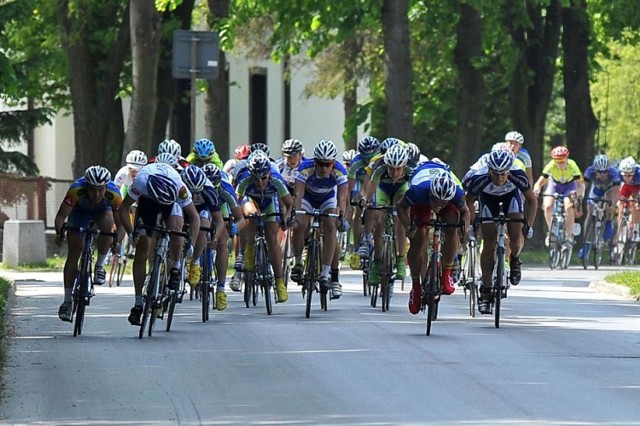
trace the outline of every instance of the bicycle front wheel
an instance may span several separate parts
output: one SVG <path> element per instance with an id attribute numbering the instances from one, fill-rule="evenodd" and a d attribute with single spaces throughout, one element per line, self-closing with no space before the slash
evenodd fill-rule
<path id="1" fill-rule="evenodd" d="M 307 251 L 307 268 L 305 273 L 304 282 L 306 300 L 305 313 L 306 318 L 310 317 L 313 294 L 316 284 L 316 282 L 319 278 L 318 273 L 318 265 L 316 265 L 318 253 L 317 254 L 318 248 L 316 241 L 311 241 L 310 247 Z"/>
<path id="2" fill-rule="evenodd" d="M 494 322 L 495 328 L 499 328 L 500 325 L 501 303 L 503 291 L 503 286 L 506 292 L 505 271 L 505 267 L 504 252 L 498 252 L 496 260 L 496 275 L 494 278 L 494 290 L 493 294 L 494 304 Z"/>
<path id="3" fill-rule="evenodd" d="M 380 287 L 382 303 L 382 312 L 386 312 L 389 308 L 390 296 L 390 289 L 393 264 L 393 252 L 392 254 L 393 247 L 391 242 L 387 241 L 384 245 L 383 250 L 383 255 L 381 265 L 380 277 L 381 277 Z"/>
<path id="4" fill-rule="evenodd" d="M 423 302 L 426 306 L 427 310 L 426 315 L 427 324 L 426 329 L 426 335 L 429 336 L 431 332 L 432 324 L 436 317 L 437 301 L 439 294 L 437 290 L 440 286 L 439 279 L 440 281 L 440 275 L 438 272 L 437 263 L 434 256 L 432 256 L 429 262 L 426 279 L 424 280 L 426 289 Z"/>
<path id="5" fill-rule="evenodd" d="M 598 267 L 595 263 L 595 253 L 597 251 L 597 247 L 595 235 L 595 218 L 590 218 L 589 224 L 586 228 L 585 232 L 584 243 L 582 247 L 582 262 L 584 270 L 588 269 L 589 262 L 591 251 L 594 251 L 594 265 L 597 270 Z"/>

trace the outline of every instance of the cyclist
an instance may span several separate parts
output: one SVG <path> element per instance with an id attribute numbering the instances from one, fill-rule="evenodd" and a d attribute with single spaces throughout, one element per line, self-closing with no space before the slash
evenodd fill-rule
<path id="1" fill-rule="evenodd" d="M 249 145 L 240 145 L 234 149 L 234 158 L 228 160 L 224 165 L 225 166 L 221 169 L 235 180 L 236 174 L 236 168 L 240 163 L 241 161 L 246 159 L 249 155 L 250 149 Z"/>
<path id="2" fill-rule="evenodd" d="M 120 219 L 131 241 L 135 241 L 132 235 L 134 230 L 129 214 L 132 203 L 137 202 L 135 224 L 141 222 L 143 229 L 139 229 L 133 265 L 133 276 L 135 291 L 135 303 L 130 313 L 128 320 L 130 324 L 139 326 L 142 313 L 144 300 L 142 293 L 147 272 L 146 267 L 152 245 L 151 236 L 147 235 L 144 226 L 155 227 L 160 214 L 167 228 L 174 231 L 182 231 L 185 219 L 190 225 L 190 241 L 196 241 L 199 231 L 200 222 L 198 213 L 193 203 L 191 194 L 182 180 L 179 173 L 166 163 L 152 163 L 141 168 L 130 188 L 129 192 L 125 198 L 119 211 Z M 168 286 L 175 291 L 178 287 L 181 279 L 180 262 L 184 244 L 184 238 L 174 235 L 170 235 L 168 264 L 170 269 Z M 187 257 L 193 255 L 193 244 L 187 251 Z"/>
<path id="3" fill-rule="evenodd" d="M 186 160 L 189 164 L 193 164 L 199 167 L 208 163 L 212 163 L 221 169 L 223 168 L 223 163 L 215 149 L 214 143 L 210 140 L 206 138 L 201 138 L 195 142 L 192 150 L 187 156 Z"/>
<path id="4" fill-rule="evenodd" d="M 531 188 L 529 180 L 524 171 L 514 166 L 515 155 L 509 150 L 500 149 L 491 152 L 487 160 L 486 166 L 477 171 L 464 183 L 470 197 L 466 201 L 470 207 L 476 198 L 479 203 L 479 213 L 481 217 L 497 217 L 500 212 L 499 204 L 502 203 L 506 215 L 511 218 L 523 218 L 525 210 L 523 199 L 526 204 L 527 220 L 527 225 L 518 222 L 508 223 L 507 228 L 509 239 L 510 261 L 510 283 L 517 286 L 521 279 L 521 263 L 519 256 L 524 244 L 524 237 L 531 238 L 537 209 L 537 198 Z M 495 260 L 495 249 L 497 241 L 497 225 L 493 222 L 486 222 L 481 224 L 481 231 L 483 238 L 483 245 L 481 256 L 482 283 L 478 305 L 479 312 L 488 315 L 491 311 L 491 278 Z"/>
<path id="5" fill-rule="evenodd" d="M 375 185 L 370 185 L 368 191 L 365 195 L 365 203 L 370 199 L 373 205 L 388 206 L 398 204 L 409 187 L 409 182 L 413 169 L 407 166 L 409 158 L 407 150 L 399 143 L 387 150 L 383 158 L 384 166 L 378 167 L 371 176 L 371 182 Z M 371 285 L 377 286 L 380 282 L 380 259 L 382 255 L 382 238 L 385 226 L 383 222 L 384 212 L 375 210 L 368 213 L 373 225 L 374 259 L 369 274 L 369 281 Z M 404 279 L 406 273 L 405 262 L 406 245 L 407 241 L 404 227 L 399 227 L 397 237 L 396 276 L 400 280 Z"/>
<path id="6" fill-rule="evenodd" d="M 342 163 L 345 168 L 348 171 L 350 167 L 353 160 L 357 153 L 357 151 L 352 149 L 348 149 L 350 150 L 345 150 L 342 155 Z"/>
<path id="7" fill-rule="evenodd" d="M 217 191 L 208 179 L 204 171 L 194 165 L 189 165 L 181 174 L 182 181 L 184 182 L 191 193 L 193 202 L 200 217 L 200 226 L 208 228 L 213 222 L 215 229 L 215 233 L 212 237 L 213 245 L 221 237 L 224 226 Z M 194 245 L 193 256 L 187 260 L 187 264 L 188 276 L 187 281 L 194 289 L 199 283 L 201 274 L 200 265 L 200 258 L 205 248 L 206 242 L 206 235 L 205 231 L 200 231 Z M 221 311 L 226 309 L 227 305 L 227 299 L 224 290 L 224 279 L 223 286 L 216 289 L 216 308 Z"/>
<path id="8" fill-rule="evenodd" d="M 213 186 L 216 190 L 219 199 L 221 203 L 221 208 L 222 214 L 225 219 L 233 216 L 234 221 L 229 228 L 223 226 L 220 237 L 217 240 L 217 245 L 214 247 L 216 251 L 216 270 L 218 278 L 217 288 L 224 290 L 229 260 L 229 247 L 227 243 L 229 239 L 235 237 L 238 233 L 238 231 L 243 229 L 246 223 L 244 219 L 242 209 L 238 203 L 235 190 L 230 181 L 229 176 L 220 171 L 218 167 L 210 163 L 203 166 L 202 169 Z M 234 291 L 240 291 L 240 280 L 235 273 L 230 283 L 230 288 Z"/>
<path id="9" fill-rule="evenodd" d="M 112 212 L 117 211 L 122 201 L 120 193 L 116 186 L 111 180 L 111 173 L 103 166 L 90 166 L 85 172 L 83 177 L 77 179 L 69 188 L 59 208 L 54 220 L 56 235 L 56 245 L 61 246 L 63 238 L 62 229 L 65 219 L 74 227 L 89 227 L 90 222 L 94 221 L 99 230 L 105 232 L 112 232 L 114 224 L 119 225 L 121 220 Z M 72 315 L 72 290 L 78 271 L 78 263 L 83 247 L 83 238 L 80 233 L 68 231 L 68 254 L 65 262 L 63 275 L 64 285 L 64 299 L 58 311 L 59 318 L 70 323 Z M 112 241 L 110 237 L 102 236 L 97 239 L 98 254 L 94 269 L 94 276 L 93 283 L 97 285 L 104 285 L 106 278 L 104 264 Z"/>
<path id="10" fill-rule="evenodd" d="M 337 228 L 345 231 L 349 228 L 344 217 L 348 195 L 347 172 L 343 165 L 336 160 L 338 153 L 334 142 L 330 140 L 322 140 L 314 147 L 314 158 L 303 162 L 298 169 L 295 191 L 297 195 L 295 199 L 295 210 L 301 209 L 311 213 L 315 208 L 322 213 L 340 213 L 338 227 L 332 218 L 325 218 L 322 223 L 324 239 L 323 244 L 321 275 L 321 287 L 326 288 L 331 287 L 331 299 L 338 299 L 342 294 L 342 287 L 338 280 L 338 260 L 335 255 L 335 251 L 337 243 L 336 232 Z M 303 273 L 302 255 L 305 237 L 309 234 L 310 216 L 302 216 L 296 219 L 296 224 L 292 242 L 293 253 L 295 257 L 295 265 L 292 269 L 291 274 L 292 281 L 301 282 Z"/>
<path id="11" fill-rule="evenodd" d="M 292 206 L 293 202 L 283 178 L 271 163 L 266 153 L 259 151 L 249 157 L 248 170 L 242 172 L 238 179 L 238 185 L 236 189 L 238 199 L 242 200 L 242 207 L 245 215 L 260 212 L 268 214 L 280 212 L 282 224 L 287 216 Z M 278 238 L 279 224 L 273 216 L 265 219 L 265 233 L 269 255 L 276 282 L 277 301 L 282 304 L 288 300 L 287 288 L 284 283 L 282 253 Z M 240 234 L 245 249 L 244 268 L 251 272 L 254 268 L 256 222 L 252 220 L 245 225 L 245 229 Z"/>
<path id="12" fill-rule="evenodd" d="M 532 161 L 531 157 L 529 153 L 526 149 L 522 147 L 524 143 L 524 138 L 522 134 L 517 131 L 509 131 L 505 136 L 505 142 L 510 145 L 512 151 L 516 157 L 516 162 L 521 161 L 524 165 L 525 171 L 530 183 L 533 183 Z"/>
<path id="13" fill-rule="evenodd" d="M 629 199 L 634 197 L 637 199 L 640 192 L 640 167 L 636 162 L 633 157 L 629 156 L 621 160 L 618 167 L 622 181 L 622 185 L 619 192 L 620 198 L 624 198 Z M 638 230 L 638 224 L 640 224 L 640 207 L 637 202 L 634 209 L 632 207 L 631 221 L 634 227 L 634 230 Z M 626 201 L 620 200 L 619 202 L 618 215 L 618 225 L 621 223 L 622 218 Z M 635 239 L 638 240 L 638 233 L 636 233 Z M 620 226 L 618 226 L 618 233 L 620 232 Z M 616 234 L 616 240 L 618 237 Z"/>
<path id="14" fill-rule="evenodd" d="M 406 147 L 409 158 L 407 165 L 413 169 L 424 162 L 428 161 L 428 157 L 422 155 L 420 150 L 416 144 L 412 143 L 407 143 Z"/>
<path id="15" fill-rule="evenodd" d="M 176 157 L 178 166 L 175 167 L 180 171 L 185 167 L 189 165 L 188 161 L 183 157 L 181 155 L 181 148 L 180 144 L 173 139 L 168 140 L 166 139 L 159 144 L 158 149 L 158 155 L 165 153 L 171 154 Z M 149 159 L 148 163 L 155 163 L 157 160 L 157 155 Z"/>
<path id="16" fill-rule="evenodd" d="M 126 196 L 129 187 L 132 183 L 138 171 L 142 167 L 147 164 L 148 160 L 146 154 L 139 150 L 132 150 L 127 155 L 125 160 L 127 164 L 121 168 L 115 175 L 114 182 L 120 191 L 123 198 Z"/>
<path id="17" fill-rule="evenodd" d="M 591 183 L 587 203 L 587 214 L 584 225 L 587 229 L 590 220 L 593 207 L 594 199 L 603 199 L 611 202 L 605 211 L 606 220 L 604 226 L 603 238 L 606 241 L 612 238 L 614 229 L 612 221 L 619 194 L 619 188 L 621 181 L 620 174 L 616 168 L 610 165 L 608 157 L 604 154 L 600 154 L 595 156 L 593 164 L 586 169 L 584 175 L 584 180 Z M 584 246 L 579 251 L 579 258 L 584 258 Z"/>
<path id="18" fill-rule="evenodd" d="M 282 148 L 282 158 L 276 162 L 280 173 L 284 179 L 292 196 L 295 197 L 294 187 L 295 189 L 295 178 L 298 167 L 302 161 L 306 160 L 303 155 L 303 151 L 304 151 L 302 143 L 296 139 L 289 139 L 284 141 Z"/>
<path id="19" fill-rule="evenodd" d="M 408 189 L 397 206 L 398 217 L 410 239 L 409 250 L 407 254 L 412 280 L 412 288 L 408 303 L 409 311 L 413 314 L 419 313 L 421 308 L 421 279 L 426 273 L 427 263 L 424 258 L 428 244 L 428 223 L 433 212 L 441 220 L 450 224 L 457 224 L 462 220 L 467 231 L 469 227 L 469 212 L 465 203 L 464 193 L 460 185 L 456 183 L 457 178 L 451 173 L 448 165 L 432 161 L 426 161 L 417 168 L 411 176 Z M 452 270 L 458 247 L 459 241 L 458 233 L 455 228 L 444 228 L 445 237 L 442 251 L 444 268 L 441 277 L 443 294 L 448 295 L 454 293 L 455 287 L 452 276 Z"/>
<path id="20" fill-rule="evenodd" d="M 348 177 L 349 204 L 355 206 L 355 211 L 353 217 L 353 234 L 354 242 L 359 243 L 361 240 L 361 232 L 362 228 L 360 218 L 362 210 L 358 203 L 362 197 L 362 192 L 363 184 L 366 173 L 366 167 L 371 160 L 378 151 L 380 143 L 374 136 L 368 136 L 358 141 L 358 152 L 354 158 L 349 168 Z M 350 254 L 349 264 L 352 269 L 356 270 L 361 268 L 361 264 L 360 257 L 356 249 Z"/>
<path id="21" fill-rule="evenodd" d="M 584 183 L 581 171 L 575 161 L 569 158 L 569 150 L 564 146 L 557 146 L 551 150 L 551 156 L 552 160 L 544 167 L 541 175 L 533 186 L 533 190 L 537 197 L 540 192 L 542 187 L 549 182 L 544 193 L 550 195 L 557 193 L 568 197 L 564 199 L 566 219 L 566 233 L 568 237 L 567 244 L 573 244 L 573 236 L 575 219 L 580 217 L 580 213 L 575 210 L 580 208 L 582 198 L 584 195 Z M 554 201 L 553 197 L 544 197 L 542 206 L 548 230 L 550 228 L 553 213 L 553 205 Z M 548 234 L 545 243 L 548 247 L 550 238 L 555 237 Z"/>

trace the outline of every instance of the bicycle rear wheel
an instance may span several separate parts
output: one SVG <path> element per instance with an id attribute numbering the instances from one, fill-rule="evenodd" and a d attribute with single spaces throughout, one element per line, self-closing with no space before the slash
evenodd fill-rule
<path id="1" fill-rule="evenodd" d="M 173 318 L 178 296 L 177 297 L 177 292 L 171 292 L 169 296 L 168 305 L 166 324 L 166 332 L 169 332 L 171 328 Z"/>
<path id="2" fill-rule="evenodd" d="M 369 271 L 369 260 L 367 259 L 361 259 L 360 262 L 361 262 L 362 274 L 363 292 L 363 296 L 367 297 L 368 296 L 370 295 L 371 291 L 369 284 L 368 269 Z"/>
<path id="3" fill-rule="evenodd" d="M 117 269 L 116 271 L 117 275 L 116 284 L 119 287 L 121 284 L 126 267 L 127 259 L 125 255 L 118 263 Z"/>

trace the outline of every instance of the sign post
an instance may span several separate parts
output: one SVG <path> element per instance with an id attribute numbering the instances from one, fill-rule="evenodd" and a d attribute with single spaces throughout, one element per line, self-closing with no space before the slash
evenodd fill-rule
<path id="1" fill-rule="evenodd" d="M 173 37 L 172 76 L 176 79 L 191 79 L 190 102 L 190 111 L 191 115 L 190 126 L 191 144 L 195 142 L 196 120 L 196 103 L 197 91 L 196 80 L 197 78 L 212 80 L 217 79 L 218 75 L 219 43 L 219 36 L 217 32 L 204 31 L 174 30 Z"/>

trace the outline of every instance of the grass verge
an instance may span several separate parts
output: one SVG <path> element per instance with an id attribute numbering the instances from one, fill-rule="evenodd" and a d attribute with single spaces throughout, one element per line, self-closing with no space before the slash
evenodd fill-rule
<path id="1" fill-rule="evenodd" d="M 11 288 L 11 282 L 4 277 L 0 277 L 0 372 L 4 369 L 5 358 L 6 354 L 5 349 L 5 339 L 6 335 L 5 328 L 5 321 L 6 311 L 8 304 L 8 298 L 9 292 Z"/>
<path id="2" fill-rule="evenodd" d="M 52 257 L 46 259 L 44 263 L 32 264 L 22 264 L 11 268 L 7 267 L 4 263 L 0 265 L 0 269 L 5 270 L 20 271 L 45 272 L 55 272 L 62 271 L 63 269 L 66 258 L 64 257 Z"/>
<path id="3" fill-rule="evenodd" d="M 636 297 L 640 296 L 640 272 L 632 271 L 624 271 L 605 276 L 605 281 L 625 286 L 630 288 L 633 296 Z"/>

